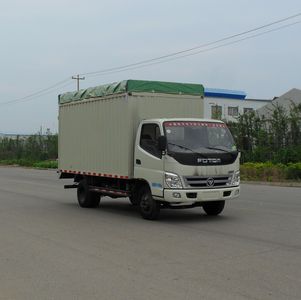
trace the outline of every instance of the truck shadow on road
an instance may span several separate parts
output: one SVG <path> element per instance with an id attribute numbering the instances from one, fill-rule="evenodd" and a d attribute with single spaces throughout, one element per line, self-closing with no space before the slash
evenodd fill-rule
<path id="1" fill-rule="evenodd" d="M 207 223 L 216 223 L 234 221 L 238 218 L 234 216 L 227 213 L 226 209 L 224 213 L 218 216 L 207 216 L 204 212 L 199 206 L 195 208 L 187 209 L 162 209 L 159 218 L 154 222 L 171 223 L 191 223 L 196 222 Z M 105 199 L 101 201 L 99 208 L 93 209 L 84 209 L 80 208 L 76 202 L 72 203 L 64 203 L 64 205 L 71 206 L 79 209 L 83 211 L 83 215 L 87 213 L 94 216 L 101 215 L 112 215 L 112 217 L 117 216 L 125 218 L 133 218 L 133 220 L 142 219 L 139 212 L 139 208 L 134 206 L 126 199 L 117 199 Z"/>

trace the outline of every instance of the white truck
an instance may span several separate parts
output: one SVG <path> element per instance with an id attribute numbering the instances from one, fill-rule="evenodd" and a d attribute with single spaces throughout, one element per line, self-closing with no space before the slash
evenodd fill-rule
<path id="1" fill-rule="evenodd" d="M 238 197 L 240 192 L 239 154 L 230 131 L 221 120 L 202 119 L 204 108 L 204 87 L 199 84 L 176 83 L 155 81 L 127 80 L 124 81 L 59 95 L 59 168 L 60 178 L 73 178 L 73 183 L 65 186 L 65 188 L 76 188 L 79 206 L 86 208 L 98 207 L 102 196 L 109 196 L 113 198 L 128 197 L 133 205 L 137 205 L 144 219 L 157 219 L 161 208 L 187 208 L 201 206 L 208 215 L 217 215 L 223 212 L 225 201 Z"/>

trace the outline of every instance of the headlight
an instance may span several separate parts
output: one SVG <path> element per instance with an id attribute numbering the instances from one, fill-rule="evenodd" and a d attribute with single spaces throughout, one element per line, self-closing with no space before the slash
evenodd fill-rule
<path id="1" fill-rule="evenodd" d="M 180 178 L 177 174 L 169 173 L 165 173 L 165 179 L 166 185 L 170 188 L 179 188 L 179 189 L 183 188 Z"/>
<path id="2" fill-rule="evenodd" d="M 240 184 L 240 171 L 235 171 L 237 172 L 234 172 L 232 177 L 231 184 L 231 185 L 236 186 Z"/>

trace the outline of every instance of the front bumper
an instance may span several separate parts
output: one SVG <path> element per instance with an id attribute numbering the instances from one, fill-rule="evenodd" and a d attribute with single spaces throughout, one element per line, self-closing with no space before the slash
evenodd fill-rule
<path id="1" fill-rule="evenodd" d="M 186 205 L 195 203 L 200 202 L 214 201 L 223 200 L 230 200 L 239 196 L 240 192 L 240 187 L 238 186 L 236 187 L 232 187 L 213 189 L 164 189 L 164 199 L 156 199 L 158 200 L 162 200 L 172 204 L 179 205 Z"/>

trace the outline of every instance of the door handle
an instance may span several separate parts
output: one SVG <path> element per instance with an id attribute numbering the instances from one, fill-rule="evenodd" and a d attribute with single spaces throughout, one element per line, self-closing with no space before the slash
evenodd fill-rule
<path id="1" fill-rule="evenodd" d="M 136 159 L 136 163 L 137 165 L 141 165 L 141 160 L 140 159 Z"/>

